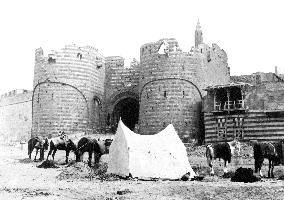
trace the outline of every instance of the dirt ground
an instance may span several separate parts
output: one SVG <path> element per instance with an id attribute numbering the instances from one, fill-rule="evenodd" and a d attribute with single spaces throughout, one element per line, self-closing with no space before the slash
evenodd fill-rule
<path id="1" fill-rule="evenodd" d="M 258 182 L 251 183 L 235 182 L 231 182 L 229 178 L 223 178 L 222 163 L 218 161 L 215 162 L 214 167 L 217 175 L 213 176 L 209 176 L 209 169 L 206 164 L 204 153 L 205 148 L 203 146 L 189 149 L 189 159 L 194 169 L 198 171 L 200 175 L 206 176 L 202 181 L 143 181 L 134 179 L 126 180 L 104 175 L 107 165 L 107 155 L 101 158 L 101 171 L 90 168 L 84 163 L 75 163 L 73 153 L 69 156 L 71 161 L 69 165 L 64 165 L 64 151 L 58 151 L 55 157 L 55 164 L 60 168 L 37 168 L 42 162 L 33 162 L 28 159 L 26 146 L 21 149 L 19 145 L 15 147 L 9 146 L 0 146 L 0 199 L 30 199 L 35 200 L 56 199 L 105 199 L 109 200 L 116 199 L 206 199 L 284 199 L 284 181 L 277 178 L 284 174 L 283 166 L 279 166 L 275 167 L 275 179 L 264 178 Z M 253 160 L 251 156 L 251 150 L 243 151 L 241 160 L 239 165 L 232 164 L 229 169 L 233 171 L 238 167 L 243 166 L 253 168 Z M 266 163 L 263 168 L 266 175 L 268 167 Z"/>

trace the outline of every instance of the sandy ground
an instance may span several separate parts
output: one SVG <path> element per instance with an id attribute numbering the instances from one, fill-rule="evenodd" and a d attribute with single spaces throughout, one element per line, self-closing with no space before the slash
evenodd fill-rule
<path id="1" fill-rule="evenodd" d="M 28 158 L 26 145 L 22 151 L 20 147 L 0 146 L 0 199 L 30 199 L 34 200 L 55 199 L 117 199 L 284 199 L 284 181 L 275 179 L 270 179 L 264 178 L 262 181 L 253 183 L 231 182 L 229 178 L 222 178 L 221 163 L 217 161 L 215 164 L 217 175 L 212 177 L 207 174 L 209 170 L 206 166 L 203 152 L 191 153 L 190 158 L 192 165 L 199 167 L 200 173 L 206 176 L 203 181 L 152 181 L 130 180 L 124 180 L 120 179 L 103 181 L 95 178 L 74 178 L 58 179 L 58 175 L 67 170 L 71 167 L 64 164 L 64 151 L 57 152 L 55 159 L 60 168 L 51 168 L 45 169 L 36 167 L 41 162 L 31 162 Z M 276 175 L 278 177 L 283 174 L 283 166 L 275 167 Z M 253 168 L 251 158 L 246 158 L 241 162 Z M 74 159 L 73 153 L 71 153 L 70 160 Z M 107 155 L 101 160 L 106 161 Z M 234 171 L 236 166 L 230 169 Z M 85 166 L 84 163 L 78 166 Z"/>

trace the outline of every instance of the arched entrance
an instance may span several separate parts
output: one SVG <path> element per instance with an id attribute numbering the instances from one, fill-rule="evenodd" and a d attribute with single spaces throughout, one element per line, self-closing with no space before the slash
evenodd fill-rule
<path id="1" fill-rule="evenodd" d="M 128 97 L 118 101 L 114 107 L 112 115 L 115 125 L 117 126 L 119 119 L 121 118 L 123 122 L 126 126 L 132 130 L 134 130 L 136 124 L 138 124 L 139 112 L 139 103 L 137 99 L 130 97 Z"/>

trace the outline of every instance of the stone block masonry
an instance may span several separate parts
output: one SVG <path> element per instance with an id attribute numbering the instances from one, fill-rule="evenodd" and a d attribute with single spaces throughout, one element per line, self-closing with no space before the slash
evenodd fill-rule
<path id="1" fill-rule="evenodd" d="M 63 130 L 68 134 L 79 132 L 87 132 L 100 131 L 101 125 L 104 120 L 100 115 L 102 107 L 104 94 L 104 88 L 105 68 L 104 57 L 93 47 L 87 46 L 83 47 L 79 47 L 75 45 L 69 45 L 59 51 L 54 51 L 46 57 L 44 57 L 42 48 L 36 50 L 35 57 L 34 89 L 33 100 L 33 133 L 46 136 L 51 135 L 56 135 L 58 131 Z"/>
<path id="2" fill-rule="evenodd" d="M 0 101 L 0 141 L 5 143 L 17 141 L 26 140 L 30 137 L 32 125 L 32 91 L 22 90 L 15 90 L 1 96 Z"/>
<path id="3" fill-rule="evenodd" d="M 210 85 L 228 83 L 229 79 L 229 69 L 228 67 L 226 53 L 216 45 L 210 46 L 201 44 L 195 48 L 190 52 L 182 52 L 179 47 L 178 43 L 174 38 L 162 39 L 154 43 L 149 43 L 142 46 L 140 50 L 140 69 L 139 90 L 140 98 L 139 121 L 141 134 L 153 134 L 159 132 L 169 124 L 172 123 L 176 129 L 181 139 L 186 142 L 189 139 L 198 138 L 203 130 L 202 115 L 201 116 L 202 106 L 202 101 L 203 97 L 206 93 L 203 89 Z M 166 43 L 166 48 L 164 52 L 160 50 Z"/>
<path id="4" fill-rule="evenodd" d="M 120 118 L 132 129 L 135 127 L 135 124 L 138 124 L 138 107 L 139 95 L 138 90 L 140 66 L 137 60 L 133 59 L 129 66 L 124 62 L 124 58 L 119 56 L 110 56 L 105 58 L 106 68 L 105 89 L 105 116 L 107 128 L 107 132 L 116 132 L 116 127 Z M 130 103 L 130 102 L 136 104 L 133 108 L 130 104 L 126 110 L 124 106 Z M 130 117 L 134 112 L 134 116 Z M 129 118 L 135 118 L 133 120 Z"/>

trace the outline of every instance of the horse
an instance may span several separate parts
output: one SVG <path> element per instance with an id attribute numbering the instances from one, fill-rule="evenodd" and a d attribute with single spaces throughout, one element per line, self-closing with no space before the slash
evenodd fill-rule
<path id="1" fill-rule="evenodd" d="M 229 164 L 231 161 L 232 156 L 239 156 L 240 154 L 240 150 L 241 146 L 239 141 L 235 139 L 233 141 L 229 142 L 220 143 L 214 144 L 210 144 L 206 146 L 206 151 L 205 155 L 207 159 L 207 162 L 211 170 L 210 174 L 213 175 L 214 175 L 213 162 L 214 159 L 219 158 L 219 160 L 222 159 L 224 160 L 224 170 L 223 168 L 224 173 L 228 173 L 227 165 L 227 161 Z"/>
<path id="2" fill-rule="evenodd" d="M 274 178 L 273 170 L 275 165 L 284 164 L 283 156 L 284 150 L 284 140 L 279 141 L 274 143 L 270 142 L 264 142 L 250 141 L 253 146 L 254 155 L 255 163 L 255 173 L 260 173 L 258 174 L 262 177 L 263 175 L 261 171 L 261 169 L 263 162 L 265 158 L 268 159 L 269 163 L 268 178 Z"/>
<path id="3" fill-rule="evenodd" d="M 43 140 L 42 139 L 38 137 L 33 137 L 35 138 L 31 138 L 28 142 L 28 154 L 30 159 L 31 159 L 31 155 L 35 147 L 36 151 L 36 152 L 34 160 L 36 160 L 37 154 L 38 154 L 38 150 L 40 150 L 40 159 L 38 160 L 43 160 L 44 158 L 44 150 L 47 150 L 48 148 L 48 140 L 47 138 Z"/>
<path id="4" fill-rule="evenodd" d="M 83 154 L 86 152 L 88 152 L 89 157 L 88 161 L 88 165 L 91 166 L 92 155 L 94 152 L 94 162 L 96 165 L 99 161 L 100 157 L 104 154 L 108 153 L 108 148 L 110 145 L 112 141 L 111 139 L 99 140 L 101 139 L 95 140 L 97 139 L 92 139 L 88 137 L 84 137 L 80 139 L 78 143 L 77 148 L 76 162 L 79 162 L 83 160 Z"/>
<path id="5" fill-rule="evenodd" d="M 74 151 L 74 152 L 76 156 L 76 146 L 72 140 L 71 139 L 67 139 L 65 135 L 64 137 L 60 136 L 62 137 L 57 137 L 50 139 L 49 146 L 49 152 L 46 160 L 48 160 L 49 154 L 50 156 L 52 152 L 52 157 L 54 162 L 54 157 L 56 153 L 57 150 L 65 150 L 66 152 L 66 161 L 65 159 L 66 164 L 68 163 L 68 159 L 70 151 Z"/>

